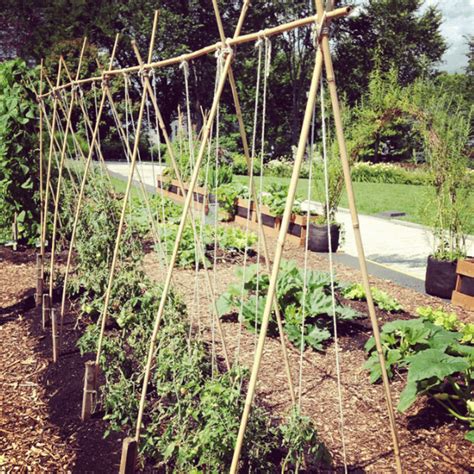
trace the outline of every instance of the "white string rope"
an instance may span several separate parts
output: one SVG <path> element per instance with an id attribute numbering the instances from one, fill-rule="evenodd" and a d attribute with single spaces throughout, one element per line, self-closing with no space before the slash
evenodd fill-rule
<path id="1" fill-rule="evenodd" d="M 266 130 L 265 126 L 267 107 L 267 100 L 268 78 L 270 73 L 271 59 L 271 42 L 268 37 L 264 37 L 265 52 L 264 57 L 264 75 L 263 86 L 262 109 L 262 113 L 260 153 L 260 174 L 259 207 L 261 208 L 262 203 L 263 183 L 263 169 L 265 145 L 265 134 Z M 261 239 L 261 233 L 258 231 L 257 238 L 257 275 L 260 275 L 260 260 L 262 244 Z M 260 297 L 259 298 L 260 280 L 258 276 L 256 284 L 256 296 L 255 307 L 256 315 L 258 314 Z M 258 319 L 256 316 L 255 321 L 255 333 L 254 340 L 256 349 L 258 340 Z M 262 233 L 263 231 L 263 224 L 262 226 Z"/>
<path id="2" fill-rule="evenodd" d="M 261 68 L 263 48 L 263 43 L 260 38 L 256 43 L 254 47 L 258 49 L 257 74 L 255 92 L 254 111 L 251 150 L 251 167 L 249 175 L 249 194 L 248 198 L 250 203 L 252 202 L 252 191 L 254 164 L 256 149 L 256 141 L 258 122 L 258 118 L 261 76 Z M 241 282 L 241 292 L 240 305 L 238 317 L 238 333 L 235 358 L 236 364 L 238 365 L 240 361 L 240 356 L 242 329 L 243 308 L 245 292 L 245 284 L 248 255 L 248 248 L 246 247 L 244 258 Z M 249 229 L 249 222 L 251 218 L 251 204 L 247 208 L 246 233 L 246 240 L 248 243 Z M 259 259 L 258 248 L 257 246 L 257 260 Z"/>
<path id="3" fill-rule="evenodd" d="M 309 245 L 309 230 L 311 211 L 311 201 L 312 179 L 313 163 L 314 147 L 315 123 L 316 107 L 314 107 L 313 112 L 311 128 L 310 155 L 310 166 L 308 188 L 307 199 L 306 222 L 306 228 L 304 254 L 303 281 L 303 295 L 302 316 L 300 332 L 301 336 L 300 347 L 299 374 L 298 397 L 298 407 L 301 408 L 302 399 L 303 357 L 305 344 L 304 341 L 306 314 L 307 286 Z"/>
<path id="4" fill-rule="evenodd" d="M 329 252 L 329 263 L 331 287 L 332 309 L 335 355 L 339 411 L 340 415 L 340 428 L 344 467 L 345 473 L 347 473 L 347 465 L 346 448 L 344 432 L 344 417 L 342 395 L 342 388 L 339 349 L 336 312 L 335 290 L 331 235 L 331 223 L 329 217 L 330 208 L 329 207 L 329 184 L 327 154 L 326 125 L 324 86 L 323 80 L 321 78 L 320 90 L 322 117 L 322 138 L 323 150 L 324 172 L 326 207 L 326 215 L 328 236 Z"/>
<path id="5" fill-rule="evenodd" d="M 185 87 L 186 103 L 187 125 L 188 132 L 189 154 L 190 159 L 191 169 L 194 169 L 195 162 L 194 151 L 193 134 L 191 116 L 190 100 L 189 99 L 190 95 L 189 90 L 189 63 L 185 60 L 179 66 L 183 71 Z"/>
<path id="6" fill-rule="evenodd" d="M 160 170 L 160 181 L 162 184 L 160 187 L 161 203 L 161 221 L 164 225 L 166 219 L 163 184 L 163 172 L 164 167 L 162 158 L 161 147 L 161 134 L 159 124 L 158 114 L 155 114 L 155 127 L 157 135 L 158 141 L 158 163 Z M 156 79 L 155 70 L 152 70 L 152 85 L 154 97 L 157 98 L 157 94 Z M 168 237 L 167 232 L 164 232 L 164 243 L 165 249 L 169 248 L 167 247 Z M 165 253 L 166 259 L 168 255 Z"/>

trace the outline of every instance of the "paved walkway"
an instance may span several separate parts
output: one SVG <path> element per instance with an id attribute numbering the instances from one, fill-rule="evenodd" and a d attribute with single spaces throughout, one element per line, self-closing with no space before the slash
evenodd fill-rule
<path id="1" fill-rule="evenodd" d="M 360 226 L 365 253 L 368 260 L 387 267 L 392 270 L 404 273 L 412 277 L 424 280 L 427 256 L 433 251 L 433 241 L 430 229 L 419 225 L 393 219 L 389 219 L 365 215 L 359 215 Z M 337 214 L 337 221 L 343 224 L 345 232 L 345 237 L 341 250 L 351 256 L 357 256 L 357 254 L 350 215 L 347 209 L 341 209 Z M 155 177 L 161 173 L 161 168 L 150 163 L 139 163 L 137 167 L 145 184 L 154 187 Z M 114 174 L 125 179 L 128 175 L 128 164 L 112 162 L 106 165 Z M 467 244 L 469 255 L 474 255 L 474 238 L 470 237 Z M 311 207 L 317 210 L 322 209 L 319 204 L 311 202 Z"/>

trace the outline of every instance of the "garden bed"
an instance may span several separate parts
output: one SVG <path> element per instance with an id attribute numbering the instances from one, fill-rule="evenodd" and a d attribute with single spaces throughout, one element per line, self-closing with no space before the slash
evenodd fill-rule
<path id="1" fill-rule="evenodd" d="M 251 200 L 239 198 L 236 202 L 236 212 L 232 219 L 240 226 L 254 231 L 258 231 L 259 227 L 255 210 L 255 203 Z M 308 222 L 307 216 L 296 215 L 292 215 L 290 221 L 287 236 L 288 241 L 304 246 L 305 244 Z M 268 206 L 261 205 L 260 209 L 264 233 L 269 236 L 276 237 L 280 231 L 281 223 L 281 217 L 273 215 Z M 169 198 L 177 202 L 183 203 L 185 199 L 180 189 L 178 181 L 173 179 L 168 181 L 157 178 L 157 184 L 159 193 L 163 193 L 164 197 Z M 206 214 L 209 210 L 209 204 L 210 200 L 205 188 L 196 186 L 193 195 L 193 203 L 196 209 L 200 209 L 204 206 Z M 184 190 L 188 192 L 188 185 L 184 183 Z"/>
<path id="2" fill-rule="evenodd" d="M 80 403 L 84 360 L 74 347 L 75 340 L 83 331 L 82 325 L 73 331 L 74 312 L 69 315 L 65 355 L 56 367 L 50 365 L 50 336 L 41 332 L 39 319 L 34 310 L 9 313 L 9 321 L 0 320 L 0 336 L 3 342 L 0 354 L 1 406 L 1 453 L 7 466 L 40 468 L 52 471 L 77 470 L 99 470 L 103 472 L 116 472 L 120 457 L 120 436 L 116 435 L 103 440 L 105 423 L 96 417 L 85 423 L 79 422 Z M 350 324 L 340 332 L 341 360 L 347 460 L 350 468 L 375 472 L 388 472 L 393 466 L 382 386 L 369 384 L 367 372 L 361 368 L 366 358 L 363 346 L 370 335 L 370 324 L 366 318 Z M 463 439 L 465 431 L 462 425 L 421 398 L 406 415 L 396 414 L 400 433 L 402 460 L 407 471 L 440 472 L 469 472 L 473 446 Z M 306 351 L 303 360 L 303 408 L 313 419 L 323 440 L 334 458 L 334 467 L 342 469 L 341 445 L 338 425 L 337 390 L 333 344 L 329 344 L 325 352 Z M 0 265 L 0 282 L 2 286 L 2 310 L 13 306 L 35 291 L 35 257 L 32 251 L 14 253 L 2 249 Z M 291 406 L 282 364 L 278 339 L 268 337 L 258 385 L 258 396 L 276 415 L 283 414 Z M 453 310 L 451 305 L 397 286 L 390 282 L 372 278 L 371 283 L 388 292 L 399 300 L 407 312 L 397 315 L 377 310 L 377 315 L 381 323 L 398 318 L 410 318 L 417 306 L 431 304 Z M 196 319 L 199 315 L 203 339 L 211 345 L 212 337 L 206 296 L 202 294 L 198 313 L 194 300 L 194 270 L 175 269 L 175 281 L 188 306 L 189 314 Z M 239 337 L 239 325 L 235 318 L 226 318 L 222 324 L 231 359 L 235 359 Z M 225 290 L 227 284 L 235 279 L 236 260 L 222 260 L 217 267 L 216 279 L 219 292 Z M 252 365 L 256 336 L 243 329 L 240 335 L 240 361 L 248 367 Z M 336 264 L 337 278 L 342 281 L 361 281 L 358 271 Z M 146 258 L 146 271 L 158 280 L 164 276 L 151 251 Z M 283 258 L 295 260 L 302 267 L 304 255 L 296 245 L 288 245 Z M 309 254 L 309 264 L 312 269 L 327 270 L 328 262 L 324 256 Z M 299 365 L 299 352 L 290 346 L 290 363 L 295 382 Z M 404 384 L 405 376 L 399 374 L 392 383 L 395 403 Z M 366 312 L 365 302 L 344 302 L 361 311 Z M 462 320 L 470 318 L 469 312 L 455 309 Z M 198 273 L 198 282 L 204 288 L 203 271 Z M 220 343 L 216 342 L 217 352 L 221 354 Z M 273 249 L 273 239 L 268 246 Z"/>

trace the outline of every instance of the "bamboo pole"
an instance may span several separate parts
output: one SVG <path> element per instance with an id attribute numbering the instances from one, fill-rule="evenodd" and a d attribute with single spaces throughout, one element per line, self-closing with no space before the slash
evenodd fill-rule
<path id="1" fill-rule="evenodd" d="M 58 105 L 62 112 L 64 117 L 67 121 L 67 111 L 63 102 L 67 105 L 67 108 L 69 108 L 69 105 L 66 100 L 62 95 L 62 90 L 58 94 Z M 72 175 L 70 170 L 67 168 L 68 173 L 74 189 L 77 195 L 77 187 L 74 179 Z M 61 154 L 62 146 L 55 137 L 55 142 L 58 149 Z M 45 71 L 44 76 L 46 80 L 51 87 L 54 87 Z M 65 66 L 65 62 L 61 55 L 60 61 L 63 67 Z M 57 159 L 57 165 L 59 170 L 59 162 Z M 59 117 L 59 112 L 57 112 L 57 116 Z M 60 119 L 59 121 L 58 123 L 60 123 Z"/>
<path id="2" fill-rule="evenodd" d="M 212 307 L 223 349 L 224 360 L 226 364 L 227 369 L 230 370 L 230 363 L 228 355 L 227 347 L 224 336 L 221 322 L 219 317 L 214 290 L 212 286 L 206 263 L 205 256 L 202 250 L 203 246 L 201 240 L 197 231 L 193 211 L 190 211 L 192 229 L 198 253 L 198 257 L 202 263 L 207 287 L 210 297 Z M 145 85 L 146 91 L 152 102 L 159 125 L 164 138 L 168 153 L 172 164 L 173 170 L 177 178 L 179 187 L 183 196 L 186 196 L 186 192 L 179 168 L 178 168 L 172 145 L 164 123 L 162 115 L 158 105 L 156 97 L 150 83 L 149 78 L 145 75 Z M 135 53 L 140 64 L 143 64 L 142 59 L 137 48 L 135 48 Z"/>
<path id="3" fill-rule="evenodd" d="M 210 132 L 211 125 L 215 117 L 227 76 L 233 57 L 233 51 L 230 50 L 226 58 L 222 72 L 213 101 L 208 120 L 204 126 L 202 139 L 198 155 L 193 172 L 188 192 L 185 199 L 182 216 L 178 229 L 175 243 L 167 275 L 164 284 L 159 308 L 155 320 L 146 363 L 142 389 L 136 428 L 135 438 L 139 443 L 142 422 L 146 400 L 147 386 L 149 381 L 155 348 L 156 339 L 164 310 L 170 287 L 171 279 L 185 225 L 186 218 L 193 198 L 193 193 L 198 179 L 199 171 L 206 150 Z"/>
<path id="4" fill-rule="evenodd" d="M 146 207 L 147 213 L 152 229 L 154 244 L 159 246 L 164 257 L 165 262 L 164 263 L 167 268 L 166 256 L 165 251 L 162 246 L 162 243 L 151 208 L 150 202 L 148 197 L 148 193 L 145 187 L 141 174 L 137 168 L 137 173 L 139 180 L 139 187 Z M 120 137 L 126 148 L 127 161 L 130 161 L 132 156 L 133 152 L 123 130 L 117 122 L 117 127 Z M 118 113 L 110 90 L 107 90 L 108 101 L 112 111 L 112 115 L 118 118 Z"/>
<path id="5" fill-rule="evenodd" d="M 302 27 L 312 24 L 317 20 L 317 16 L 314 15 L 264 30 L 228 39 L 224 42 L 218 42 L 190 53 L 159 61 L 146 64 L 144 68 L 145 71 L 175 65 L 184 61 L 190 61 L 206 55 L 214 53 L 219 50 L 226 47 L 231 47 L 251 42 L 257 41 L 260 37 L 264 36 L 268 37 L 278 35 Z M 75 84 L 76 85 L 102 81 L 102 75 L 71 82 L 55 88 L 55 91 L 68 88 Z M 336 9 L 332 12 L 328 12 L 327 19 L 334 19 L 346 16 L 352 11 L 352 7 L 348 6 Z M 142 69 L 138 66 L 130 67 L 112 70 L 106 73 L 111 76 L 127 73 L 138 73 Z M 50 91 L 42 97 L 52 95 Z"/>
<path id="6" fill-rule="evenodd" d="M 321 33 L 321 43 L 328 86 L 330 93 L 337 139 L 344 177 L 352 223 L 363 284 L 365 290 L 368 308 L 379 361 L 381 368 L 382 379 L 388 414 L 393 445 L 397 473 L 402 473 L 399 445 L 399 441 L 390 389 L 380 336 L 380 332 L 371 291 L 365 255 L 361 235 L 357 209 L 351 178 L 349 163 L 338 96 L 329 42 L 329 29 L 327 23 Z M 316 0 L 317 11 L 322 13 L 323 9 L 321 0 Z"/>
<path id="7" fill-rule="evenodd" d="M 244 155 L 245 157 L 250 179 L 250 193 L 255 203 L 255 207 L 258 227 L 261 237 L 266 269 L 269 274 L 271 270 L 270 259 L 266 236 L 263 226 L 258 198 L 255 188 L 253 174 L 251 173 L 252 165 L 246 130 L 234 75 L 232 67 L 229 70 L 229 81 L 231 88 L 236 114 L 238 121 L 240 134 L 243 146 Z M 281 313 L 276 297 L 275 296 L 273 304 L 278 326 L 282 353 L 284 361 L 285 369 L 291 399 L 293 405 L 296 403 L 295 394 L 289 360 L 283 328 Z M 214 9 L 215 16 L 221 40 L 225 42 L 225 34 L 217 0 L 212 0 Z M 243 8 L 248 8 L 251 0 L 245 0 Z"/>
<path id="8" fill-rule="evenodd" d="M 100 318 L 101 320 L 100 332 L 97 347 L 96 357 L 95 362 L 97 371 L 99 366 L 106 323 L 110 298 L 120 246 L 121 238 L 123 230 L 128 202 L 131 190 L 138 152 L 140 137 L 146 102 L 146 95 L 143 91 L 136 128 L 134 146 L 130 162 L 129 174 L 122 207 L 121 215 L 118 228 L 109 276 L 108 284 L 105 295 L 103 311 Z M 153 50 L 154 44 L 153 42 L 155 37 L 154 32 L 157 28 L 158 16 L 158 10 L 156 10 L 154 17 L 152 31 L 152 36 L 150 41 L 149 50 Z M 134 40 L 131 45 L 135 45 Z"/>
<path id="9" fill-rule="evenodd" d="M 76 101 L 80 108 L 84 119 L 85 125 L 92 135 L 93 129 L 92 125 L 90 121 L 89 115 L 85 106 L 83 98 L 81 94 L 75 94 L 73 97 Z M 105 160 L 103 156 L 100 145 L 96 140 L 95 146 L 96 152 L 104 172 L 108 179 L 110 186 L 113 187 L 111 178 L 107 168 L 105 164 Z M 76 145 L 80 155 L 83 161 L 85 162 L 86 158 L 78 141 L 74 130 L 71 121 L 70 126 L 70 132 Z M 69 70 L 65 61 L 63 59 L 63 66 L 70 80 L 72 80 Z M 111 90 L 107 89 L 108 97 Z M 84 40 L 85 42 L 86 38 L 85 36 Z"/>
<path id="10" fill-rule="evenodd" d="M 53 112 L 51 128 L 50 133 L 50 142 L 48 155 L 48 159 L 46 181 L 46 187 L 44 203 L 43 214 L 43 222 L 42 235 L 41 237 L 43 245 L 43 249 L 42 250 L 44 255 L 44 248 L 45 244 L 47 227 L 48 217 L 49 195 L 49 191 L 51 178 L 52 158 L 55 137 L 56 125 L 56 115 L 58 100 L 58 96 L 54 94 L 53 101 Z M 56 82 L 56 86 L 58 86 L 60 81 L 61 73 L 61 64 L 59 62 Z M 42 274 L 44 277 L 44 257 L 41 262 L 42 266 Z M 53 193 L 50 194 L 53 196 Z"/>
<path id="11" fill-rule="evenodd" d="M 65 276 L 61 302 L 60 325 L 59 331 L 60 337 L 60 346 L 61 344 L 64 318 L 66 297 L 66 293 L 70 271 L 72 257 L 80 214 L 85 191 L 85 187 L 87 180 L 88 173 L 92 159 L 95 141 L 96 142 L 98 135 L 100 123 L 106 98 L 107 83 L 104 81 L 101 100 L 99 106 L 95 125 L 87 158 L 85 163 L 84 170 L 76 206 L 75 215 L 71 235 L 65 272 Z M 118 44 L 119 36 L 117 33 L 115 40 L 109 63 L 109 69 L 112 68 L 115 55 Z"/>
<path id="12" fill-rule="evenodd" d="M 64 132 L 63 144 L 60 157 L 59 171 L 58 174 L 56 192 L 56 199 L 53 218 L 52 243 L 51 244 L 50 270 L 49 289 L 49 293 L 51 305 L 55 304 L 53 300 L 54 276 L 55 250 L 56 243 L 57 223 L 61 187 L 62 181 L 62 174 L 65 162 L 68 134 L 71 123 L 72 114 L 74 107 L 74 96 L 75 92 L 71 90 L 71 98 L 66 119 L 66 126 Z M 79 58 L 77 71 L 76 74 L 76 80 L 79 78 L 80 70 L 87 40 L 85 37 L 83 43 Z M 54 341 L 56 337 L 54 333 L 53 337 Z M 62 56 L 60 60 L 63 60 Z"/>
<path id="13" fill-rule="evenodd" d="M 38 98 L 38 94 L 36 94 L 39 108 L 39 174 L 40 206 L 40 227 L 39 231 L 40 247 L 39 255 L 37 255 L 37 281 L 36 302 L 36 306 L 39 307 L 42 305 L 43 286 L 43 275 L 44 245 L 43 234 L 44 218 L 43 203 L 44 199 L 43 180 L 43 107 L 42 100 Z M 43 93 L 44 80 L 43 79 L 43 66 L 44 60 L 41 58 L 40 72 L 39 95 Z"/>
<path id="14" fill-rule="evenodd" d="M 230 473 L 235 474 L 237 471 L 246 428 L 256 388 L 257 380 L 264 348 L 270 315 L 275 294 L 280 265 L 288 227 L 293 206 L 301 167 L 303 161 L 315 103 L 322 69 L 322 54 L 319 48 L 318 48 L 303 122 L 291 179 L 288 191 L 288 195 L 277 242 L 272 270 L 269 285 L 256 352 L 247 392 L 245 403 L 231 466 Z"/>
<path id="15" fill-rule="evenodd" d="M 43 221 L 44 217 L 43 204 L 44 199 L 43 180 L 43 110 L 42 103 L 41 99 L 37 98 L 38 102 L 39 110 L 39 175 L 40 187 L 39 185 L 40 193 L 40 256 L 41 260 L 44 259 L 44 252 L 43 229 L 44 224 Z M 44 82 L 43 77 L 43 64 L 45 60 L 41 59 L 40 72 L 39 95 L 42 95 L 43 91 Z M 41 273 L 37 276 L 43 279 L 42 270 L 43 267 L 40 261 L 40 269 Z"/>

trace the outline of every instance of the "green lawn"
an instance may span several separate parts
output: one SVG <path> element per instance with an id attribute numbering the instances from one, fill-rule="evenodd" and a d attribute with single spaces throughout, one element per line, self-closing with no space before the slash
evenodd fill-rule
<path id="1" fill-rule="evenodd" d="M 353 182 L 356 199 L 356 204 L 360 214 L 374 215 L 384 211 L 403 211 L 408 215 L 402 219 L 430 226 L 430 219 L 429 204 L 430 198 L 433 194 L 433 189 L 428 186 L 405 185 L 401 184 L 369 183 Z M 300 179 L 298 184 L 297 195 L 300 199 L 307 199 L 309 179 Z M 263 177 L 263 184 L 264 189 L 271 183 L 276 182 L 284 184 L 289 184 L 289 178 Z M 472 209 L 469 228 L 469 233 L 474 233 L 474 195 L 471 195 L 469 206 Z M 344 190 L 341 201 L 340 206 L 347 208 L 348 204 L 346 192 Z M 234 180 L 244 184 L 248 184 L 248 178 L 244 176 L 235 176 Z M 318 200 L 313 186 L 311 191 L 312 199 Z M 258 178 L 256 180 L 258 184 Z"/>

